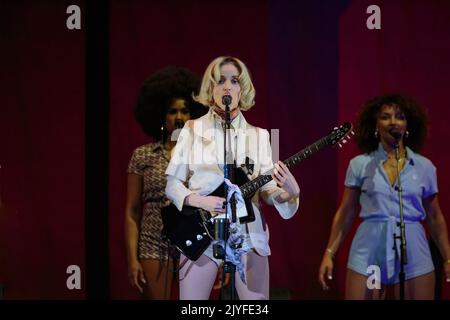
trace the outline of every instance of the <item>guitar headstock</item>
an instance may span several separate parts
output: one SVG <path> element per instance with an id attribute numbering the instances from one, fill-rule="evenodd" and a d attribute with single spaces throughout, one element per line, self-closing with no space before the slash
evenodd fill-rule
<path id="1" fill-rule="evenodd" d="M 349 140 L 354 133 L 352 129 L 353 127 L 351 123 L 350 122 L 346 122 L 339 126 L 340 127 L 335 127 L 325 139 L 328 145 L 332 146 L 337 145 L 340 147 L 342 147 L 341 141 L 344 145 Z"/>

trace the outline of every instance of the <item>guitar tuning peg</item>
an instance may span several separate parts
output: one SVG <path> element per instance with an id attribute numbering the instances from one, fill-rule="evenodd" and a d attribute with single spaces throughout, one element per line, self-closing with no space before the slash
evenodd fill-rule
<path id="1" fill-rule="evenodd" d="M 339 147 L 343 147 L 342 146 L 339 142 L 338 145 Z"/>
<path id="2" fill-rule="evenodd" d="M 352 129 L 351 134 L 354 135 L 355 135 L 355 133 Z"/>
<path id="3" fill-rule="evenodd" d="M 338 128 L 339 127 L 334 127 L 333 130 L 337 130 Z"/>
<path id="4" fill-rule="evenodd" d="M 349 135 L 348 135 L 345 137 L 349 140 L 351 140 L 351 136 Z"/>
<path id="5" fill-rule="evenodd" d="M 348 140 L 344 139 L 341 141 L 345 144 L 347 141 Z"/>

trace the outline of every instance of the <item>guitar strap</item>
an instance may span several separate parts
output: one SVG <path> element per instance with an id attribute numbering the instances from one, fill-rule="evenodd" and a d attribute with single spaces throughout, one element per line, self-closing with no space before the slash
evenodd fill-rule
<path id="1" fill-rule="evenodd" d="M 240 168 L 244 171 L 246 175 L 251 176 L 253 175 L 255 166 L 255 161 L 249 157 L 250 155 L 250 136 L 246 134 L 245 141 L 245 162 L 241 164 L 240 163 Z M 260 214 L 261 218 L 261 222 L 263 227 L 263 230 L 266 231 L 266 224 L 263 211 L 261 206 L 259 209 Z M 256 136 L 257 142 L 256 140 L 256 145 L 260 147 L 260 130 L 258 127 L 258 133 Z M 258 159 L 259 155 L 259 154 L 255 155 Z M 259 149 L 257 149 L 257 152 L 259 152 Z"/>
<path id="2" fill-rule="evenodd" d="M 263 227 L 264 233 L 266 230 L 266 224 L 262 207 L 262 204 L 259 210 L 261 218 L 261 222 Z M 257 142 L 258 144 L 256 145 L 260 146 L 260 130 L 258 127 Z M 260 172 L 261 174 L 261 169 Z M 257 192 L 259 192 L 258 190 Z"/>

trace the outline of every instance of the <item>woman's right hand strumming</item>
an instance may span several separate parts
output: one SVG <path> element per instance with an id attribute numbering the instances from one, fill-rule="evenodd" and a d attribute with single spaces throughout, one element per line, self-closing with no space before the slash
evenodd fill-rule
<path id="1" fill-rule="evenodd" d="M 185 204 L 203 209 L 211 213 L 212 217 L 226 212 L 226 208 L 224 204 L 225 200 L 224 198 L 215 196 L 203 196 L 196 194 L 190 194 L 187 198 L 186 196 Z"/>

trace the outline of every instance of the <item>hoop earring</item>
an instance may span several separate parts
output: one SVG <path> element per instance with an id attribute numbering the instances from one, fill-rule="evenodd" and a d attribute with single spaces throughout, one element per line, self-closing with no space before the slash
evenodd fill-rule
<path id="1" fill-rule="evenodd" d="M 377 140 L 379 138 L 379 134 L 378 130 L 375 130 L 374 135 Z"/>
<path id="2" fill-rule="evenodd" d="M 161 126 L 160 130 L 161 138 L 161 143 L 165 144 L 163 143 L 165 142 L 164 140 L 164 123 L 162 123 Z"/>

